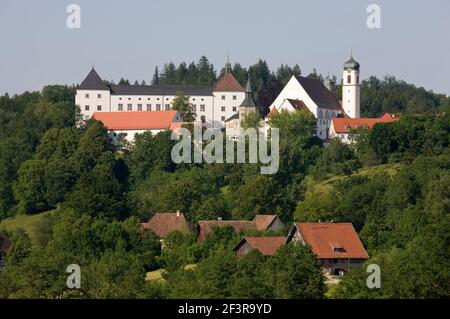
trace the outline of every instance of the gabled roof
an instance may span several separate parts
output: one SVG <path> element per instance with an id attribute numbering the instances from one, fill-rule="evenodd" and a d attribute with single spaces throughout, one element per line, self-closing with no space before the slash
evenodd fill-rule
<path id="1" fill-rule="evenodd" d="M 256 227 L 254 221 L 249 221 L 227 220 L 213 220 L 209 221 L 198 221 L 198 241 L 204 241 L 209 236 L 213 233 L 213 227 L 220 227 L 231 226 L 237 234 L 243 231 L 249 229 L 255 229 Z"/>
<path id="2" fill-rule="evenodd" d="M 177 85 L 111 85 L 111 94 L 114 95 L 175 95 L 179 92 L 181 92 L 188 96 L 212 96 L 212 87 L 208 86 Z"/>
<path id="3" fill-rule="evenodd" d="M 100 77 L 93 67 L 86 77 L 81 83 L 78 89 L 83 90 L 105 90 L 110 91 L 110 87 L 108 87 Z"/>
<path id="4" fill-rule="evenodd" d="M 225 73 L 218 81 L 215 86 L 214 85 L 213 91 L 221 91 L 244 92 L 244 88 L 243 88 L 232 74 L 233 73 Z"/>
<path id="5" fill-rule="evenodd" d="M 278 218 L 277 215 L 256 215 L 254 219 L 255 224 L 257 229 L 260 230 L 265 230 L 269 228 L 274 221 Z"/>
<path id="6" fill-rule="evenodd" d="M 178 112 L 174 110 L 168 110 L 164 111 L 135 111 L 113 112 L 95 112 L 92 117 L 94 119 L 102 122 L 107 129 L 112 130 L 143 130 L 170 129 L 176 117 Z"/>
<path id="7" fill-rule="evenodd" d="M 285 243 L 287 237 L 281 236 L 265 236 L 261 237 L 244 237 L 233 250 L 236 251 L 245 243 L 248 243 L 252 248 L 258 250 L 262 255 L 269 256 L 274 255 L 279 248 Z"/>
<path id="8" fill-rule="evenodd" d="M 388 123 L 396 121 L 399 119 L 394 117 L 388 113 L 384 113 L 381 117 L 377 118 L 332 118 L 332 123 L 335 133 L 350 133 L 352 129 L 360 128 L 360 127 L 369 129 L 373 127 L 376 123 Z"/>
<path id="9" fill-rule="evenodd" d="M 319 79 L 315 79 L 311 78 L 298 76 L 296 78 L 300 84 L 309 96 L 319 108 L 335 110 L 341 110 L 340 106 L 338 101 L 332 94 L 323 84 Z"/>
<path id="10" fill-rule="evenodd" d="M 269 118 L 278 114 L 279 114 L 279 113 L 276 107 L 273 107 L 268 114 L 267 117 L 269 117 Z"/>
<path id="11" fill-rule="evenodd" d="M 311 246 L 313 252 L 320 258 L 343 258 L 368 259 L 369 257 L 351 223 L 295 223 L 294 227 L 299 231 L 301 236 L 306 243 Z"/>
<path id="12" fill-rule="evenodd" d="M 157 237 L 164 238 L 169 233 L 176 230 L 185 233 L 189 233 L 190 229 L 188 224 L 185 218 L 183 213 L 157 213 L 146 223 L 141 224 L 142 229 L 149 229 L 156 233 Z"/>
<path id="13" fill-rule="evenodd" d="M 218 220 L 198 221 L 198 241 L 205 241 L 206 237 L 212 234 L 214 227 L 221 227 L 230 226 L 234 229 L 236 233 L 249 229 L 265 230 L 269 228 L 276 218 L 279 218 L 275 215 L 256 215 L 252 221 L 242 220 Z"/>
<path id="14" fill-rule="evenodd" d="M 306 105 L 302 100 L 292 99 L 287 99 L 287 100 L 292 106 L 295 110 L 303 110 L 307 112 L 312 114 L 312 113 Z"/>
<path id="15" fill-rule="evenodd" d="M 5 253 L 8 252 L 12 244 L 11 240 L 10 240 L 5 236 L 1 234 L 0 235 L 0 252 L 1 252 Z"/>

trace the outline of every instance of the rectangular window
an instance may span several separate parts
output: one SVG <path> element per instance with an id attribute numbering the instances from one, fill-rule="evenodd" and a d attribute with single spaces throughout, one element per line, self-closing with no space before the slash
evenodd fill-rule
<path id="1" fill-rule="evenodd" d="M 203 112 L 205 111 L 205 106 L 206 105 L 202 104 L 200 106 L 200 111 Z"/>
<path id="2" fill-rule="evenodd" d="M 222 106 L 221 109 L 222 112 L 225 112 L 225 106 Z"/>
<path id="3" fill-rule="evenodd" d="M 123 104 L 118 104 L 118 109 L 119 111 L 123 111 Z"/>
<path id="4" fill-rule="evenodd" d="M 235 106 L 234 105 L 232 109 L 234 113 L 235 112 L 237 111 L 237 107 Z"/>
<path id="5" fill-rule="evenodd" d="M 102 106 L 101 105 L 97 105 L 97 111 L 101 111 L 102 110 Z"/>
<path id="6" fill-rule="evenodd" d="M 142 111 L 142 104 L 139 104 L 137 105 L 138 111 Z"/>
<path id="7" fill-rule="evenodd" d="M 98 98 L 101 98 L 101 94 L 98 94 Z"/>
<path id="8" fill-rule="evenodd" d="M 146 107 L 147 111 L 151 111 L 151 104 L 147 104 Z"/>
<path id="9" fill-rule="evenodd" d="M 85 94 L 85 98 L 89 98 L 89 94 Z"/>
<path id="10" fill-rule="evenodd" d="M 221 121 L 225 121 L 225 116 L 222 116 L 221 119 Z"/>
<path id="11" fill-rule="evenodd" d="M 165 106 L 165 110 L 170 110 L 170 104 L 166 104 Z"/>
<path id="12" fill-rule="evenodd" d="M 85 105 L 85 111 L 89 111 L 89 105 Z"/>
<path id="13" fill-rule="evenodd" d="M 235 95 L 233 95 L 233 100 L 236 100 L 237 98 L 237 96 Z"/>
<path id="14" fill-rule="evenodd" d="M 161 109 L 161 104 L 156 104 L 156 111 L 160 111 Z"/>
<path id="15" fill-rule="evenodd" d="M 132 111 L 132 104 L 127 104 L 127 109 L 128 111 Z"/>
<path id="16" fill-rule="evenodd" d="M 197 110 L 197 108 L 195 104 L 192 105 L 192 109 L 195 113 Z"/>
<path id="17" fill-rule="evenodd" d="M 225 100 L 225 95 L 222 95 L 221 98 L 223 100 Z"/>

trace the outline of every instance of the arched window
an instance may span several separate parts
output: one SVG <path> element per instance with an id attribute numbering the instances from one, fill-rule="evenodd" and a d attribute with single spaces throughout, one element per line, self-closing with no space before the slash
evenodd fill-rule
<path id="1" fill-rule="evenodd" d="M 325 114 L 325 118 L 328 119 L 330 118 L 330 115 L 328 109 Z"/>
<path id="2" fill-rule="evenodd" d="M 357 84 L 359 84 L 359 74 L 357 77 Z"/>
<path id="3" fill-rule="evenodd" d="M 204 115 L 202 115 L 201 118 L 201 122 L 204 123 L 206 122 L 206 119 Z"/>
<path id="4" fill-rule="evenodd" d="M 348 75 L 347 78 L 347 83 L 350 84 L 351 82 L 351 75 Z"/>

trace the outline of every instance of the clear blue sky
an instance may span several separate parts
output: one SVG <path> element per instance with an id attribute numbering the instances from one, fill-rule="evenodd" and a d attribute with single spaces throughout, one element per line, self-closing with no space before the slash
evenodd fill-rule
<path id="1" fill-rule="evenodd" d="M 300 65 L 304 74 L 310 73 L 313 67 L 323 74 L 336 74 L 340 79 L 342 66 L 353 48 L 354 56 L 361 64 L 362 77 L 392 75 L 436 92 L 450 94 L 450 0 L 344 0 L 291 0 L 151 0 L 147 1 L 65 0 L 0 0 L 0 93 L 20 93 L 26 90 L 40 90 L 45 84 L 67 84 L 80 83 L 93 64 L 103 78 L 117 81 L 123 76 L 132 80 L 150 80 L 155 66 L 161 66 L 165 63 L 197 60 L 203 54 L 218 68 L 222 67 L 226 59 L 226 52 L 230 51 L 232 62 L 238 61 L 244 66 L 254 63 L 259 58 L 265 59 L 273 70 L 281 63 Z M 381 6 L 382 29 L 368 29 L 366 7 L 374 2 Z M 66 8 L 71 2 L 81 5 L 81 29 L 68 29 Z"/>

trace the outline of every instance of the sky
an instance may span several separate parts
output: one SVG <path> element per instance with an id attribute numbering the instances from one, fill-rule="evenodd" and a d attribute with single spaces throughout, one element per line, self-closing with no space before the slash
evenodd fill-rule
<path id="1" fill-rule="evenodd" d="M 304 74 L 309 74 L 314 67 L 322 74 L 335 74 L 341 79 L 343 63 L 349 58 L 351 50 L 355 59 L 361 64 L 361 78 L 390 75 L 438 93 L 450 94 L 450 18 L 450 0 L 341 0 L 220 0 L 130 0 L 126 1 L 102 0 L 27 0 L 0 0 L 0 93 L 19 94 L 27 90 L 39 90 L 47 84 L 76 84 L 82 81 L 93 65 L 103 79 L 118 81 L 122 77 L 133 80 L 151 80 L 155 66 L 161 67 L 167 62 L 197 61 L 200 56 L 206 55 L 219 71 L 226 61 L 228 51 L 232 63 L 237 61 L 244 66 L 251 65 L 261 58 L 274 70 L 282 63 L 291 65 L 299 64 Z M 66 11 L 68 4 L 79 4 L 81 11 L 80 28 L 67 28 L 66 21 L 69 15 Z M 380 10 L 381 28 L 367 28 L 367 6 L 378 3 Z"/>

